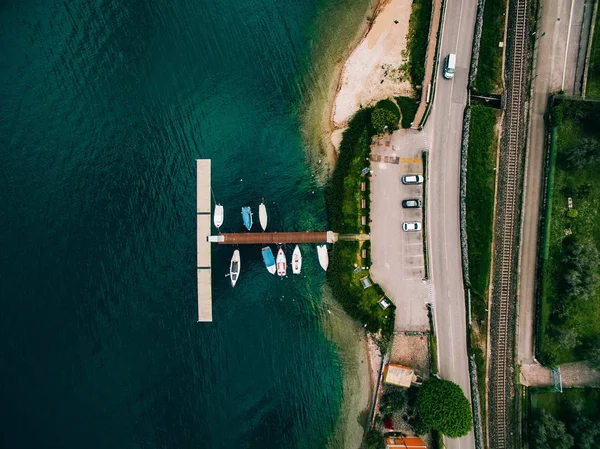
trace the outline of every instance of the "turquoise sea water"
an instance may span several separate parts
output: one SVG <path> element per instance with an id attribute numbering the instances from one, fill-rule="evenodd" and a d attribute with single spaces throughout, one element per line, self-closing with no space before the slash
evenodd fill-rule
<path id="1" fill-rule="evenodd" d="M 335 347 L 322 330 L 325 308 L 320 297 L 325 278 L 312 247 L 304 246 L 304 275 L 281 280 L 266 273 L 258 247 L 240 247 L 243 271 L 234 290 L 225 276 L 233 247 L 213 248 L 214 324 L 196 324 L 195 158 L 212 157 L 214 195 L 225 207 L 224 231 L 242 231 L 240 207 L 250 204 L 255 210 L 264 195 L 272 230 L 326 230 L 323 194 L 303 149 L 297 112 L 302 97 L 319 74 L 311 73 L 317 31 L 323 33 L 324 14 L 336 15 L 334 0 L 142 1 L 103 0 L 45 1 L 24 0 L 0 3 L 0 200 L 0 401 L 2 405 L 1 448 L 324 448 L 341 412 L 343 367 Z"/>

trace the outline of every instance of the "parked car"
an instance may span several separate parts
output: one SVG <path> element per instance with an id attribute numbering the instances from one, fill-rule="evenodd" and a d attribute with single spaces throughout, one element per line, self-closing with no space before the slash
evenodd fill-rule
<path id="1" fill-rule="evenodd" d="M 402 207 L 405 208 L 420 208 L 422 203 L 421 204 L 421 200 L 417 199 L 408 199 L 402 201 Z"/>
<path id="2" fill-rule="evenodd" d="M 422 184 L 424 179 L 422 175 L 416 174 L 411 174 L 409 175 L 403 175 L 401 179 L 403 184 L 409 184 L 407 185 L 416 184 Z"/>
<path id="3" fill-rule="evenodd" d="M 452 79 L 454 76 L 455 71 L 456 67 L 456 55 L 454 54 L 450 54 L 445 58 L 444 65 L 444 78 L 448 79 Z"/>
<path id="4" fill-rule="evenodd" d="M 403 230 L 407 232 L 416 231 L 420 231 L 422 228 L 421 222 L 404 222 L 402 226 Z"/>

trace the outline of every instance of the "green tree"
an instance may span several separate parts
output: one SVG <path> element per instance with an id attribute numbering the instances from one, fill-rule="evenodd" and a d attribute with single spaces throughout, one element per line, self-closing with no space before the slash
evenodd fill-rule
<path id="1" fill-rule="evenodd" d="M 365 449 L 385 449 L 385 444 L 384 439 L 381 433 L 374 429 L 370 429 L 366 436 L 365 441 Z"/>
<path id="2" fill-rule="evenodd" d="M 425 425 L 450 437 L 455 438 L 466 435 L 471 430 L 473 420 L 471 407 L 461 388 L 453 382 L 436 378 L 432 378 L 424 382 L 419 391 L 417 402 L 417 410 L 421 417 Z"/>
<path id="3" fill-rule="evenodd" d="M 581 169 L 588 165 L 596 162 L 599 160 L 600 152 L 600 144 L 596 139 L 590 138 L 583 138 L 576 144 L 570 147 L 563 152 L 562 156 L 564 168 L 575 170 Z"/>
<path id="4" fill-rule="evenodd" d="M 396 129 L 398 125 L 398 117 L 391 111 L 387 109 L 381 108 L 376 108 L 371 115 L 371 119 L 372 125 L 377 134 L 380 134 L 386 131 L 390 132 Z"/>
<path id="5" fill-rule="evenodd" d="M 596 420 L 593 421 L 579 414 L 572 419 L 572 423 L 569 429 L 574 436 L 577 449 L 596 449 L 600 447 L 600 422 Z"/>
<path id="6" fill-rule="evenodd" d="M 388 417 L 392 415 L 392 413 L 401 409 L 405 406 L 407 400 L 406 396 L 405 389 L 398 388 L 392 387 L 386 387 L 386 391 L 384 393 L 381 398 L 379 410 L 384 416 Z"/>
<path id="7" fill-rule="evenodd" d="M 563 422 L 556 419 L 545 410 L 542 410 L 535 418 L 532 424 L 532 429 L 533 445 L 535 449 L 569 449 L 574 447 L 574 437 L 567 432 L 566 427 Z"/>
<path id="8" fill-rule="evenodd" d="M 564 268 L 563 273 L 563 281 L 564 293 L 568 296 L 574 299 L 582 299 L 587 300 L 593 295 L 599 283 L 598 268 L 600 261 L 600 254 L 595 245 L 578 241 L 572 238 L 566 238 L 564 244 L 564 252 L 562 260 Z"/>
<path id="9" fill-rule="evenodd" d="M 583 344 L 581 348 L 580 354 L 583 359 L 587 360 L 590 366 L 595 369 L 600 369 L 600 336 L 594 336 L 594 337 L 587 339 Z"/>

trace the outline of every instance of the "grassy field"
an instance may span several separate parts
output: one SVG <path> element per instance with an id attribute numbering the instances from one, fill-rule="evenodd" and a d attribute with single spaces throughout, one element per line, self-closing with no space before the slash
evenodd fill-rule
<path id="1" fill-rule="evenodd" d="M 409 21 L 409 26 L 407 47 L 408 53 L 408 72 L 413 88 L 418 92 L 423 81 L 425 73 L 425 61 L 429 35 L 428 37 L 432 10 L 432 0 L 413 0 L 411 15 Z"/>
<path id="2" fill-rule="evenodd" d="M 504 32 L 506 8 L 506 0 L 486 0 L 485 5 L 483 26 L 480 44 L 480 52 L 478 62 L 477 74 L 474 85 L 475 90 L 480 93 L 495 93 L 499 92 L 502 86 L 502 66 L 503 48 L 499 47 L 499 42 L 504 41 Z"/>
<path id="3" fill-rule="evenodd" d="M 600 390 L 589 388 L 582 389 L 564 389 L 562 393 L 556 392 L 538 390 L 534 391 L 530 394 L 530 414 L 529 421 L 531 426 L 529 436 L 533 437 L 536 425 L 536 418 L 542 410 L 547 411 L 552 416 L 565 424 L 567 433 L 573 435 L 575 440 L 573 448 L 580 448 L 584 447 L 593 448 L 597 448 L 598 438 L 597 434 L 594 441 L 587 441 L 588 445 L 584 445 L 583 435 L 591 426 L 583 424 L 584 429 L 581 429 L 581 423 L 583 419 L 587 419 L 592 423 L 597 423 L 600 418 Z M 538 449 L 535 444 L 532 437 L 529 446 L 533 449 Z"/>
<path id="4" fill-rule="evenodd" d="M 343 134 L 338 160 L 326 191 L 326 200 L 328 216 L 332 230 L 339 233 L 354 234 L 369 232 L 368 221 L 369 177 L 361 174 L 362 169 L 368 166 L 368 158 L 370 154 L 370 144 L 374 131 L 371 124 L 371 114 L 373 108 L 360 109 L 350 121 L 348 129 Z M 369 251 L 366 259 L 362 259 L 361 249 L 369 249 L 369 242 L 339 242 L 333 246 L 329 268 L 327 272 L 327 279 L 334 295 L 351 317 L 366 325 L 367 331 L 375 333 L 382 330 L 380 343 L 387 347 L 392 338 L 394 323 L 394 305 L 384 311 L 377 303 L 384 293 L 376 283 L 364 290 L 359 280 L 370 275 L 368 271 L 360 269 L 355 273 L 355 267 L 370 266 Z M 378 103 L 377 107 L 391 108 L 399 118 L 399 110 L 391 100 Z M 367 209 L 362 209 L 360 203 L 362 199 L 367 199 Z M 362 215 L 367 215 L 367 225 L 362 225 L 360 219 Z M 360 188 L 361 182 L 366 182 L 368 188 L 363 192 Z"/>
<path id="5" fill-rule="evenodd" d="M 586 95 L 595 98 L 600 98 L 600 13 L 597 13 L 596 19 L 590 59 L 589 64 L 590 62 L 586 91 Z"/>
<path id="6" fill-rule="evenodd" d="M 413 98 L 404 96 L 395 97 L 395 98 L 402 113 L 402 117 L 401 126 L 406 129 L 411 127 L 412 123 L 413 122 L 419 105 L 419 101 Z"/>
<path id="7" fill-rule="evenodd" d="M 544 262 L 541 325 L 542 334 L 539 351 L 543 362 L 550 365 L 580 360 L 581 347 L 587 341 L 600 335 L 600 289 L 596 288 L 587 300 L 584 296 L 567 298 L 565 289 L 568 284 L 566 273 L 573 269 L 574 264 L 564 264 L 566 242 L 575 241 L 583 245 L 600 249 L 600 161 L 596 159 L 579 169 L 568 166 L 566 159 L 568 153 L 581 144 L 583 138 L 595 139 L 600 146 L 600 104 L 565 101 L 551 110 L 556 133 L 557 159 L 553 174 L 551 202 L 549 206 L 549 229 L 544 251 L 547 256 Z M 573 208 L 579 213 L 573 218 L 568 216 L 568 198 L 572 198 Z M 594 278 L 600 274 L 595 272 L 590 275 Z"/>
<path id="8" fill-rule="evenodd" d="M 492 252 L 494 205 L 496 154 L 497 141 L 494 128 L 496 124 L 496 117 L 495 110 L 484 106 L 474 105 L 472 110 L 469 139 L 467 176 L 467 195 L 466 200 L 467 218 L 468 255 L 471 290 L 472 311 L 478 322 L 485 322 L 487 318 L 487 291 L 489 283 Z"/>

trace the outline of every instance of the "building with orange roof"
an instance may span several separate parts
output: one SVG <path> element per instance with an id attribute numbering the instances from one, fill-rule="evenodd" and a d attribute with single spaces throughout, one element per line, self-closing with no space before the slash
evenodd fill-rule
<path id="1" fill-rule="evenodd" d="M 385 439 L 386 449 L 427 449 L 426 444 L 418 437 L 387 437 Z"/>

